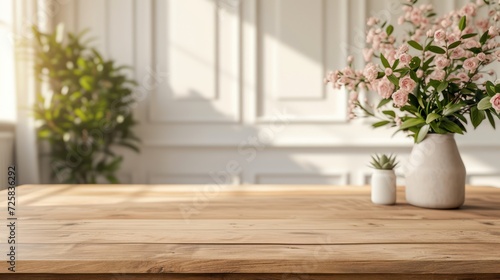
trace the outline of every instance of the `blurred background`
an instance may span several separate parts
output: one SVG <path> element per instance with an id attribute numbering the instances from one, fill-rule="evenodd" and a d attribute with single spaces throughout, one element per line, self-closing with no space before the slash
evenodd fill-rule
<path id="1" fill-rule="evenodd" d="M 349 120 L 346 109 L 348 100 L 345 92 L 333 90 L 322 83 L 327 70 L 345 67 L 347 55 L 352 54 L 358 67 L 363 66 L 364 25 L 368 17 L 377 16 L 395 23 L 400 13 L 399 0 L 377 0 L 0 0 L 0 162 L 4 171 L 9 164 L 16 163 L 19 183 L 60 183 L 68 178 L 56 174 L 82 157 L 93 161 L 87 168 L 105 170 L 84 182 L 107 182 L 162 184 L 367 184 L 371 173 L 367 165 L 372 153 L 394 153 L 399 155 L 403 164 L 411 149 L 412 140 L 399 134 L 391 138 L 394 130 L 370 128 L 371 121 L 365 119 Z M 36 55 L 48 51 L 33 35 L 31 25 L 48 34 L 54 33 L 54 47 L 59 42 L 56 35 L 89 30 L 82 38 L 94 38 L 88 45 L 95 48 L 99 55 L 117 65 L 128 65 L 121 73 L 138 83 L 123 92 L 136 100 L 128 106 L 137 124 L 130 129 L 141 141 L 134 144 L 140 152 L 123 145 L 114 145 L 112 157 L 124 156 L 117 166 L 106 165 L 83 149 L 76 148 L 65 154 L 58 153 L 60 160 L 54 163 L 52 150 L 73 139 L 86 138 L 86 129 L 79 126 L 84 117 L 78 115 L 70 119 L 76 126 L 64 126 L 70 133 L 61 132 L 60 139 L 54 142 L 41 141 L 37 131 L 44 126 L 31 108 L 39 106 L 37 96 L 49 92 L 45 82 L 36 79 L 40 71 L 54 79 L 54 75 L 37 66 Z M 468 135 L 456 137 L 468 172 L 468 183 L 500 187 L 500 133 L 483 124 L 476 132 L 470 127 Z M 424 1 L 434 4 L 438 13 L 446 12 L 467 2 L 450 0 Z M 72 57 L 81 69 L 102 69 L 103 62 L 78 61 L 73 52 Z M 79 82 L 90 94 L 94 89 L 85 82 L 101 79 L 90 75 Z M 72 87 L 61 85 L 65 97 L 76 93 Z M 78 102 L 77 97 L 60 102 L 72 102 L 70 113 Z M 102 110 L 104 114 L 113 114 L 114 106 L 108 106 Z M 44 110 L 56 114 L 49 101 Z M 118 124 L 129 115 L 117 115 Z M 63 127 L 54 117 L 53 125 Z M 55 135 L 49 133 L 43 137 L 54 139 Z M 404 185 L 404 178 L 399 176 L 399 183 Z M 101 82 L 94 85 L 101 90 Z M 101 137 L 109 132 L 103 129 Z"/>

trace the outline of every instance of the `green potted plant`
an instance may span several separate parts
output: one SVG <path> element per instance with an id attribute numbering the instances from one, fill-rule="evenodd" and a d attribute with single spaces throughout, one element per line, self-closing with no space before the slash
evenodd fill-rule
<path id="1" fill-rule="evenodd" d="M 372 156 L 372 160 L 370 164 L 374 170 L 371 179 L 371 199 L 374 204 L 392 205 L 396 203 L 396 177 L 394 169 L 398 164 L 396 161 L 396 156 L 383 154 L 381 155 L 376 155 Z"/>
<path id="2" fill-rule="evenodd" d="M 69 33 L 65 35 L 61 24 L 54 33 L 43 33 L 36 27 L 32 27 L 36 43 L 36 52 L 35 73 L 40 80 L 48 85 L 48 91 L 38 93 L 33 111 L 38 127 L 38 138 L 49 143 L 52 175 L 61 182 L 72 183 L 95 183 L 102 178 L 111 183 L 119 183 L 115 173 L 119 170 L 123 158 L 114 151 L 114 147 L 121 146 L 139 152 L 138 146 L 139 138 L 133 133 L 132 128 L 136 123 L 130 108 L 135 101 L 133 97 L 133 87 L 137 84 L 123 73 L 124 66 L 117 66 L 113 60 L 107 60 L 96 50 L 83 41 L 84 33 L 77 34 Z"/>
<path id="3" fill-rule="evenodd" d="M 351 116 L 368 116 L 378 119 L 373 127 L 392 126 L 412 137 L 415 143 L 409 162 L 405 169 L 407 201 L 413 205 L 430 208 L 457 208 L 464 204 L 466 171 L 453 135 L 466 133 L 469 122 L 475 129 L 487 120 L 494 129 L 500 116 L 500 86 L 491 67 L 500 61 L 500 6 L 497 1 L 486 0 L 469 2 L 462 7 L 439 16 L 429 3 L 417 4 L 418 0 L 408 0 L 402 6 L 402 12 L 397 25 L 374 17 L 367 19 L 366 47 L 362 52 L 367 66 L 362 69 L 353 69 L 352 58 L 344 69 L 331 72 L 325 80 L 337 89 L 344 88 L 351 92 L 350 103 Z M 376 92 L 380 101 L 375 104 L 367 104 L 359 101 L 358 92 L 366 90 Z M 405 32 L 397 33 L 394 28 L 403 28 Z M 357 107 L 362 114 L 352 111 Z"/>

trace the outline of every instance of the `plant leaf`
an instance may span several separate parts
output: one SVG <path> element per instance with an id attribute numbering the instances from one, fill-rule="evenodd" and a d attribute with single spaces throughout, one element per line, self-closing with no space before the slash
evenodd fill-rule
<path id="1" fill-rule="evenodd" d="M 459 44 L 460 46 L 462 42 L 461 41 L 457 41 L 453 43 L 448 46 L 448 49 L 453 49 L 459 46 Z"/>
<path id="2" fill-rule="evenodd" d="M 465 34 L 461 36 L 462 39 L 466 39 L 471 38 L 479 34 L 475 33 L 471 33 L 469 34 Z"/>
<path id="3" fill-rule="evenodd" d="M 380 54 L 380 58 L 382 63 L 385 68 L 389 68 L 391 67 L 388 61 L 384 56 L 383 54 Z"/>
<path id="4" fill-rule="evenodd" d="M 446 106 L 443 112 L 443 115 L 447 116 L 452 114 L 456 112 L 461 109 L 464 105 L 463 103 L 457 103 L 459 104 L 455 104 Z"/>
<path id="5" fill-rule="evenodd" d="M 448 82 L 444 81 L 443 82 L 442 81 L 436 89 L 437 92 L 441 92 L 447 88 L 448 86 Z"/>
<path id="6" fill-rule="evenodd" d="M 427 116 L 426 123 L 429 124 L 435 120 L 440 118 L 441 116 L 439 114 L 435 113 L 431 113 Z"/>
<path id="7" fill-rule="evenodd" d="M 459 24 L 459 30 L 462 31 L 466 28 L 466 16 L 464 16 L 460 19 Z"/>
<path id="8" fill-rule="evenodd" d="M 446 52 L 445 50 L 440 47 L 436 46 L 429 46 L 428 50 L 434 53 L 441 54 L 445 54 Z"/>
<path id="9" fill-rule="evenodd" d="M 492 103 L 490 102 L 491 98 L 491 97 L 488 96 L 484 98 L 478 103 L 477 108 L 480 110 L 486 110 L 492 108 Z"/>
<path id="10" fill-rule="evenodd" d="M 405 120 L 400 127 L 401 130 L 407 129 L 425 123 L 425 122 L 423 119 L 419 118 L 410 118 L 406 120 Z"/>
<path id="11" fill-rule="evenodd" d="M 376 128 L 386 125 L 390 123 L 390 121 L 379 121 L 381 122 L 377 122 L 371 125 L 374 126 L 372 127 Z"/>
<path id="12" fill-rule="evenodd" d="M 486 91 L 489 96 L 492 97 L 496 94 L 496 89 L 494 85 L 491 81 L 487 81 L 486 84 Z"/>
<path id="13" fill-rule="evenodd" d="M 419 143 L 424 140 L 425 137 L 427 136 L 430 126 L 431 125 L 427 124 L 423 126 L 419 131 L 416 139 L 416 143 Z"/>
<path id="14" fill-rule="evenodd" d="M 388 26 L 387 26 L 386 30 L 387 36 L 389 36 L 393 33 L 394 29 L 395 28 L 391 25 L 390 25 Z"/>
<path id="15" fill-rule="evenodd" d="M 422 51 L 423 49 L 423 47 L 417 42 L 413 40 L 409 40 L 411 41 L 408 41 L 408 44 L 417 50 L 418 50 Z"/>
<path id="16" fill-rule="evenodd" d="M 399 86 L 399 82 L 398 78 L 394 76 L 394 74 L 393 74 L 389 76 L 387 76 L 388 80 L 396 86 L 396 87 Z"/>
<path id="17" fill-rule="evenodd" d="M 397 117 L 396 116 L 395 112 L 390 110 L 384 110 L 386 111 L 381 111 L 386 115 L 391 116 L 393 118 Z"/>
<path id="18" fill-rule="evenodd" d="M 443 128 L 450 132 L 454 133 L 463 134 L 463 132 L 461 128 L 455 123 L 445 118 L 445 119 L 442 120 L 441 125 Z"/>
<path id="19" fill-rule="evenodd" d="M 488 111 L 485 111 L 487 117 L 490 123 L 495 130 L 496 128 L 495 119 L 494 119 L 492 114 L 491 111 L 487 110 Z"/>
<path id="20" fill-rule="evenodd" d="M 472 107 L 470 113 L 471 121 L 475 129 L 476 128 L 482 123 L 482 122 L 485 118 L 485 114 L 484 111 L 478 110 L 477 107 Z"/>
<path id="21" fill-rule="evenodd" d="M 483 46 L 488 39 L 489 37 L 489 31 L 485 31 L 487 32 L 484 32 L 480 39 L 481 46 L 482 44 Z"/>
<path id="22" fill-rule="evenodd" d="M 379 103 L 377 107 L 378 108 L 380 108 L 385 105 L 391 101 L 391 99 L 382 99 Z"/>
<path id="23" fill-rule="evenodd" d="M 410 68 L 413 70 L 415 70 L 419 68 L 421 63 L 421 59 L 418 57 L 416 56 L 412 58 L 409 64 Z"/>

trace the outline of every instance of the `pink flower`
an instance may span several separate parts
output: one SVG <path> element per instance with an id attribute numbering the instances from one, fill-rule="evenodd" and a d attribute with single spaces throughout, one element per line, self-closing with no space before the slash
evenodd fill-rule
<path id="1" fill-rule="evenodd" d="M 498 93 L 490 99 L 490 101 L 493 107 L 497 112 L 497 113 L 500 112 L 500 93 Z"/>
<path id="2" fill-rule="evenodd" d="M 495 58 L 499 61 L 500 61 L 500 50 L 497 50 L 496 52 L 495 50 L 494 57 Z"/>
<path id="3" fill-rule="evenodd" d="M 407 53 L 409 50 L 409 46 L 407 44 L 403 44 L 403 46 L 402 44 L 398 50 L 399 55 L 400 54 Z"/>
<path id="4" fill-rule="evenodd" d="M 467 82 L 469 80 L 469 76 L 465 73 L 464 72 L 460 72 L 457 76 L 457 78 L 458 78 L 463 82 Z"/>
<path id="5" fill-rule="evenodd" d="M 374 17 L 370 17 L 367 22 L 368 27 L 369 26 L 372 26 L 378 23 L 378 19 Z"/>
<path id="6" fill-rule="evenodd" d="M 447 37 L 448 43 L 453 43 L 457 41 L 458 41 L 459 37 L 460 36 L 454 33 L 449 33 Z"/>
<path id="7" fill-rule="evenodd" d="M 367 62 L 371 61 L 373 54 L 373 49 L 363 49 L 363 55 L 365 62 Z"/>
<path id="8" fill-rule="evenodd" d="M 377 89 L 379 95 L 383 98 L 389 98 L 393 92 L 394 90 L 394 85 L 385 77 L 378 82 Z"/>
<path id="9" fill-rule="evenodd" d="M 392 94 L 393 101 L 395 106 L 397 107 L 401 107 L 405 105 L 408 101 L 408 97 L 409 93 L 406 91 L 402 89 L 401 89 Z"/>
<path id="10" fill-rule="evenodd" d="M 434 34 L 434 38 L 437 42 L 441 42 L 445 40 L 446 36 L 446 32 L 442 29 L 438 29 Z"/>
<path id="11" fill-rule="evenodd" d="M 463 7 L 461 12 L 465 15 L 470 16 L 475 16 L 476 12 L 476 5 L 473 3 L 468 3 L 467 5 Z"/>
<path id="12" fill-rule="evenodd" d="M 479 64 L 479 60 L 475 57 L 471 57 L 471 58 L 466 59 L 463 64 L 463 68 L 466 70 L 473 72 L 474 71 L 478 68 Z"/>
<path id="13" fill-rule="evenodd" d="M 402 121 L 400 117 L 398 116 L 396 116 L 396 118 L 394 120 L 397 126 L 401 126 L 403 122 Z"/>
<path id="14" fill-rule="evenodd" d="M 465 41 L 464 45 L 466 49 L 475 48 L 475 47 L 479 47 L 481 46 L 480 43 L 475 40 L 471 39 L 470 39 L 466 41 Z"/>
<path id="15" fill-rule="evenodd" d="M 431 75 L 433 79 L 438 80 L 443 80 L 445 78 L 446 74 L 446 72 L 445 71 L 440 69 L 436 69 Z"/>
<path id="16" fill-rule="evenodd" d="M 435 58 L 435 63 L 437 68 L 442 69 L 448 66 L 450 62 L 444 55 L 440 55 Z"/>
<path id="17" fill-rule="evenodd" d="M 368 63 L 365 67 L 363 73 L 367 80 L 371 82 L 377 78 L 378 74 L 377 66 L 376 65 L 372 63 Z"/>
<path id="18" fill-rule="evenodd" d="M 393 72 L 391 68 L 386 68 L 385 70 L 385 74 L 386 76 L 390 76 Z"/>
<path id="19" fill-rule="evenodd" d="M 403 25 L 405 21 L 405 20 L 404 16 L 402 16 L 398 18 L 398 23 L 399 25 Z"/>
<path id="20" fill-rule="evenodd" d="M 400 62 L 405 66 L 407 66 L 408 65 L 412 58 L 412 56 L 406 53 L 399 55 Z"/>
<path id="21" fill-rule="evenodd" d="M 477 55 L 477 59 L 482 62 L 484 62 L 487 58 L 485 53 L 480 53 L 478 54 Z"/>
<path id="22" fill-rule="evenodd" d="M 357 101 L 359 97 L 359 96 L 358 92 L 354 91 L 352 91 L 350 95 L 349 100 L 353 101 Z"/>
<path id="23" fill-rule="evenodd" d="M 495 26 L 490 26 L 488 30 L 488 32 L 489 36 L 494 37 L 498 35 L 497 30 Z"/>
<path id="24" fill-rule="evenodd" d="M 476 23 L 477 27 L 481 29 L 483 32 L 488 29 L 489 25 L 489 21 L 488 19 L 484 19 L 482 20 L 478 20 Z"/>
<path id="25" fill-rule="evenodd" d="M 423 19 L 422 16 L 421 10 L 417 9 L 413 9 L 410 14 L 410 19 L 414 24 L 418 25 L 422 20 Z"/>
<path id="26" fill-rule="evenodd" d="M 399 84 L 400 88 L 407 92 L 411 92 L 416 87 L 416 83 L 411 77 L 407 76 L 404 77 L 399 80 Z"/>
<path id="27" fill-rule="evenodd" d="M 423 70 L 419 69 L 418 69 L 416 73 L 416 75 L 418 78 L 422 78 L 424 73 Z"/>
<path id="28" fill-rule="evenodd" d="M 448 19 L 446 18 L 447 19 L 443 19 L 440 23 L 443 28 L 447 28 L 451 26 L 452 22 Z"/>
<path id="29" fill-rule="evenodd" d="M 450 56 L 453 59 L 459 59 L 464 57 L 465 55 L 465 51 L 462 47 L 458 47 L 454 49 L 453 50 Z"/>

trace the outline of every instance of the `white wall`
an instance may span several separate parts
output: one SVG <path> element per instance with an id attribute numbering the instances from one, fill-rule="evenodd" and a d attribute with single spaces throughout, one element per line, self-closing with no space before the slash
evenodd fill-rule
<path id="1" fill-rule="evenodd" d="M 391 139 L 392 132 L 386 129 L 372 130 L 366 120 L 348 121 L 346 117 L 346 98 L 344 92 L 335 92 L 322 84 L 324 73 L 329 69 L 342 67 L 348 52 L 358 55 L 363 45 L 363 27 L 366 16 L 376 14 L 397 20 L 397 11 L 390 1 L 373 0 L 67 0 L 56 18 L 65 22 L 72 31 L 89 27 L 98 38 L 96 46 L 107 55 L 122 63 L 135 66 L 132 75 L 140 82 L 136 112 L 141 124 L 136 128 L 143 141 L 141 155 L 130 154 L 120 176 L 125 183 L 206 183 L 221 182 L 238 184 L 255 183 L 365 184 L 370 171 L 366 166 L 370 153 L 392 152 L 407 156 L 411 148 L 411 141 L 400 136 Z M 458 138 L 471 183 L 500 186 L 500 133 L 485 127 L 480 130 Z M 456 5 L 453 1 L 436 0 L 439 10 L 446 10 Z"/>

